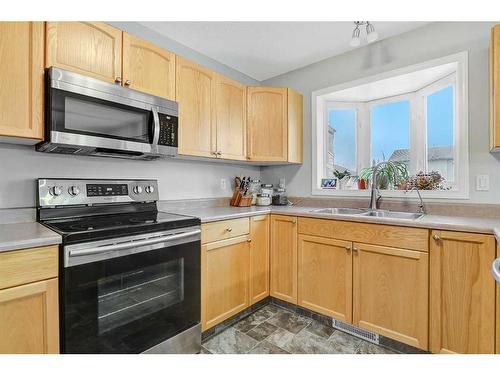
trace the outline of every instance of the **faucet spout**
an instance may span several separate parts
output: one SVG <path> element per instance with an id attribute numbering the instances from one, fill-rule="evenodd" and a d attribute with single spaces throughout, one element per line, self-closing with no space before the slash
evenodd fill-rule
<path id="1" fill-rule="evenodd" d="M 379 209 L 377 204 L 381 196 L 378 189 L 377 184 L 378 186 L 378 170 L 382 163 L 378 163 L 374 168 L 372 175 L 371 195 L 370 198 L 370 210 L 375 210 Z"/>

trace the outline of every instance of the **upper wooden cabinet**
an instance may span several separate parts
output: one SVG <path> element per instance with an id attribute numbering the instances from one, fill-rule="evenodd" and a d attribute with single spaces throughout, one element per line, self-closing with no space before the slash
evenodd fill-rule
<path id="1" fill-rule="evenodd" d="M 246 160 L 246 119 L 247 107 L 246 86 L 217 73 L 216 75 L 216 146 L 217 156 L 224 159 L 239 160 Z"/>
<path id="2" fill-rule="evenodd" d="M 175 100 L 175 54 L 159 47 L 151 43 L 124 32 L 123 35 L 123 84 L 130 88 L 172 100 Z"/>
<path id="3" fill-rule="evenodd" d="M 490 150 L 496 152 L 500 151 L 500 25 L 497 25 L 492 28 L 491 34 L 490 57 L 490 132 Z"/>
<path id="4" fill-rule="evenodd" d="M 269 215 L 263 215 L 250 218 L 250 234 L 251 238 L 250 251 L 250 304 L 255 303 L 269 296 L 269 270 L 270 256 L 269 251 L 270 229 L 270 224 Z"/>
<path id="5" fill-rule="evenodd" d="M 352 265 L 351 242 L 299 234 L 298 239 L 298 304 L 313 311 L 350 323 L 352 319 Z"/>
<path id="6" fill-rule="evenodd" d="M 442 231 L 432 231 L 430 258 L 430 350 L 435 353 L 467 353 L 490 354 L 495 352 L 495 282 L 491 274 L 491 265 L 495 257 L 495 240 L 493 236 L 458 232 Z"/>
<path id="7" fill-rule="evenodd" d="M 360 327 L 424 350 L 428 350 L 428 253 L 382 246 L 353 243 L 353 323 Z"/>
<path id="8" fill-rule="evenodd" d="M 248 159 L 254 161 L 268 161 L 302 163 L 303 104 L 302 96 L 290 89 L 284 88 L 260 87 L 248 87 L 247 94 L 248 110 L 247 108 Z"/>
<path id="9" fill-rule="evenodd" d="M 0 22 L 0 60 L 2 64 L 0 71 L 0 80 L 1 84 L 0 95 L 0 136 L 25 138 L 34 140 L 31 142 L 27 140 L 23 142 L 36 143 L 43 138 L 43 117 L 44 49 L 44 22 Z"/>
<path id="10" fill-rule="evenodd" d="M 216 146 L 215 109 L 216 77 L 215 73 L 179 56 L 176 56 L 176 99 L 179 104 L 179 153 L 185 155 L 212 157 L 217 157 Z"/>
<path id="11" fill-rule="evenodd" d="M 292 303 L 297 303 L 297 217 L 277 215 L 271 215 L 271 238 L 270 261 L 270 295 L 279 299 Z"/>
<path id="12" fill-rule="evenodd" d="M 30 354 L 59 353 L 59 321 L 58 298 L 58 246 L 50 246 L 39 248 L 0 253 L 0 354 Z"/>
<path id="13" fill-rule="evenodd" d="M 122 31 L 106 24 L 101 22 L 46 22 L 46 67 L 54 66 L 110 82 L 114 82 L 122 78 Z"/>

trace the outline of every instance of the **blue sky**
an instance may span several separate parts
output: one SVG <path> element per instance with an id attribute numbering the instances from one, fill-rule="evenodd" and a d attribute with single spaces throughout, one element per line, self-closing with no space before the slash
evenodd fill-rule
<path id="1" fill-rule="evenodd" d="M 379 161 L 389 159 L 395 149 L 409 148 L 409 105 L 407 101 L 383 104 L 372 107 L 372 126 L 371 147 L 372 153 L 371 158 Z M 453 88 L 449 86 L 427 97 L 427 141 L 428 147 L 453 145 Z M 334 147 L 335 163 L 355 171 L 355 110 L 340 109 L 329 111 L 329 125 L 335 129 Z"/>

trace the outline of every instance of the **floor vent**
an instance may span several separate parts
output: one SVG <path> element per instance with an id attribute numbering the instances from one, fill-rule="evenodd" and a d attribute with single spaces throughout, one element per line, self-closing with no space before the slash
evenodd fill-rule
<path id="1" fill-rule="evenodd" d="M 335 319 L 333 319 L 332 326 L 339 330 L 373 343 L 379 345 L 379 335 L 351 325 Z"/>

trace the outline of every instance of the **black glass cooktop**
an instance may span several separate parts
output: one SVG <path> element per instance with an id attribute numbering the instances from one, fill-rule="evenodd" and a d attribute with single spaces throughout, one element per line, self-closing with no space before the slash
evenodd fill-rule
<path id="1" fill-rule="evenodd" d="M 45 220 L 41 222 L 48 227 L 62 235 L 64 243 L 107 238 L 174 229 L 201 224 L 199 218 L 163 212 L 139 212 L 134 213 L 111 214 L 73 218 Z"/>

